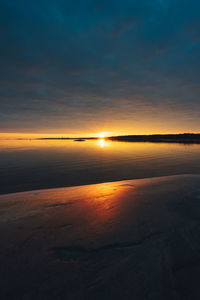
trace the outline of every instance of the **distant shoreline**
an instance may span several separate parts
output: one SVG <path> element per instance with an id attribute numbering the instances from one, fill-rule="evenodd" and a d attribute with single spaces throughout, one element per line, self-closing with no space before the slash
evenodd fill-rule
<path id="1" fill-rule="evenodd" d="M 200 134 L 168 134 L 164 135 L 160 134 L 161 135 L 157 134 L 158 135 L 130 135 L 113 137 L 109 137 L 110 140 L 117 141 L 137 142 L 157 142 L 178 143 L 200 143 Z"/>
<path id="2" fill-rule="evenodd" d="M 144 135 L 128 135 L 118 136 L 104 137 L 103 139 L 114 141 L 135 142 L 154 142 L 161 143 L 159 142 L 174 143 L 185 143 L 190 144 L 195 143 L 200 144 L 200 134 L 188 133 L 184 133 L 186 134 L 164 134 Z M 95 137 L 72 138 L 64 137 L 56 137 L 58 138 L 53 137 L 49 137 L 47 138 L 38 138 L 35 140 L 72 140 L 77 141 L 82 140 L 80 141 L 89 140 L 96 140 L 101 139 L 103 138 Z"/>

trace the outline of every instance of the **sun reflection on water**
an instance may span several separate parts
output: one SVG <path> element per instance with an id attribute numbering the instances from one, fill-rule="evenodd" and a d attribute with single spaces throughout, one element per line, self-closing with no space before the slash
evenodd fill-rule
<path id="1" fill-rule="evenodd" d="M 99 139 L 98 138 L 97 145 L 101 148 L 103 148 L 108 146 L 109 145 L 109 141 L 108 141 L 103 138 Z"/>
<path id="2" fill-rule="evenodd" d="M 106 147 L 105 146 L 105 140 L 104 139 L 100 139 L 99 142 L 99 146 L 102 148 Z"/>

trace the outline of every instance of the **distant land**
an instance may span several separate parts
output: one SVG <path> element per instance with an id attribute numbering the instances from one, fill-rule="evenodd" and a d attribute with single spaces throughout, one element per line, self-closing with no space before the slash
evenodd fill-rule
<path id="1" fill-rule="evenodd" d="M 143 135 L 126 135 L 118 136 L 104 137 L 103 139 L 115 141 L 134 142 L 155 142 L 160 143 L 158 142 L 177 143 L 188 143 L 188 144 L 192 143 L 196 143 L 200 144 L 200 134 L 192 133 L 186 133 L 182 134 L 163 134 Z M 103 138 L 97 137 L 86 137 L 76 138 L 60 137 L 54 138 L 49 137 L 47 138 L 37 138 L 37 140 L 72 140 L 77 141 L 92 140 L 96 140 L 101 139 Z"/>
<path id="2" fill-rule="evenodd" d="M 148 135 L 135 135 L 117 136 L 109 137 L 110 140 L 117 141 L 137 142 L 170 142 L 189 143 L 200 143 L 200 134 L 186 133 L 182 134 L 168 134 L 162 135 L 164 134 Z"/>

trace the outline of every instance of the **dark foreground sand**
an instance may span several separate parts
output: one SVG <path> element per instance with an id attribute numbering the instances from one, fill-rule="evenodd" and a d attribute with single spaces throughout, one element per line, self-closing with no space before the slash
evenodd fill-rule
<path id="1" fill-rule="evenodd" d="M 185 300 L 200 299 L 200 176 L 172 176 L 160 178 L 125 181 L 77 187 L 37 191 L 6 195 L 0 196 L 0 299 L 64 299 L 75 300 L 84 299 L 88 300 L 103 299 L 148 299 L 157 300 L 168 299 Z"/>

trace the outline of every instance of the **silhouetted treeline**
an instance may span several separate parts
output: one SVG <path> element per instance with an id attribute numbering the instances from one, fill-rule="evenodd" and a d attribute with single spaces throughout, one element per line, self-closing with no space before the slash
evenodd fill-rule
<path id="1" fill-rule="evenodd" d="M 186 133 L 182 134 L 166 134 L 146 135 L 136 135 L 116 136 L 110 137 L 107 139 L 115 141 L 118 141 L 137 142 L 170 142 L 189 143 L 200 143 L 200 134 Z"/>

